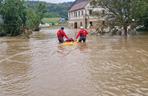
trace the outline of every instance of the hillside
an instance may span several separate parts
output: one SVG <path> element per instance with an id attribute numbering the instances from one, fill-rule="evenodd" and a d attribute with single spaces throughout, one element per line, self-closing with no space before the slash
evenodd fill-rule
<path id="1" fill-rule="evenodd" d="M 67 18 L 68 16 L 67 17 L 68 13 L 68 10 L 72 3 L 73 2 L 69 2 L 65 3 L 61 3 L 57 4 L 48 3 L 48 7 L 49 17 L 60 17 Z"/>
<path id="2" fill-rule="evenodd" d="M 72 4 L 73 2 L 57 3 L 59 4 L 51 3 L 47 3 L 43 2 L 46 4 L 47 4 L 47 9 L 48 11 L 45 15 L 45 17 L 51 18 L 55 17 L 53 18 L 58 17 L 66 18 L 67 20 L 68 14 L 68 10 Z M 35 5 L 39 2 L 37 1 L 28 1 L 28 4 L 30 7 Z"/>

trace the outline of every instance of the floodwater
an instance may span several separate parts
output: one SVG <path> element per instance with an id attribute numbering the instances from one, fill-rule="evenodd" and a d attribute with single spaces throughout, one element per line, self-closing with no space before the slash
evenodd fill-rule
<path id="1" fill-rule="evenodd" d="M 32 35 L 30 39 L 25 39 L 21 37 L 10 37 L 0 38 L 0 96 L 148 96 L 148 35 L 140 35 L 126 38 L 117 36 L 109 37 L 111 36 L 89 36 L 86 44 L 79 44 L 72 46 L 63 46 L 58 44 L 55 33 L 56 29 L 45 29 L 40 32 L 37 32 Z M 76 34 L 72 34 L 73 30 L 69 29 L 65 29 L 70 35 L 72 38 Z"/>

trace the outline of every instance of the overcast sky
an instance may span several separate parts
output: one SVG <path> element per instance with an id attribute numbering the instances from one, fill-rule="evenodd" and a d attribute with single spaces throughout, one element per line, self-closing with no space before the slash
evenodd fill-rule
<path id="1" fill-rule="evenodd" d="M 74 1 L 76 0 L 39 0 L 39 1 L 46 1 L 46 2 L 55 3 L 60 3 L 65 2 Z M 36 0 L 33 1 L 38 1 Z"/>

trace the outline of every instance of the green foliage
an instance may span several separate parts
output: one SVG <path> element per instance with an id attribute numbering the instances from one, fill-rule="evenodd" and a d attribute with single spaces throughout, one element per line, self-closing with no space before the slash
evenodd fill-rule
<path id="1" fill-rule="evenodd" d="M 46 13 L 45 13 L 44 17 L 47 18 L 52 18 L 59 17 L 61 16 L 57 13 L 53 12 L 48 12 Z"/>
<path id="2" fill-rule="evenodd" d="M 27 12 L 27 16 L 26 27 L 28 27 L 30 29 L 34 29 L 38 23 L 39 21 L 38 17 L 39 18 L 38 16 L 33 9 L 29 8 L 28 8 Z"/>
<path id="3" fill-rule="evenodd" d="M 59 23 L 60 18 L 46 18 L 42 19 L 43 24 L 44 23 L 53 24 Z"/>
<path id="4" fill-rule="evenodd" d="M 59 17 L 66 18 L 67 20 L 68 16 L 67 13 L 68 15 L 68 10 L 70 7 L 72 3 L 73 2 L 68 2 L 66 3 L 62 3 L 56 4 L 48 3 L 48 10 L 49 16 L 48 14 L 49 18 L 55 17 Z"/>
<path id="5" fill-rule="evenodd" d="M 146 0 L 142 0 L 140 4 L 141 4 L 141 7 L 138 9 L 141 11 L 138 11 L 139 15 L 138 13 L 137 18 L 139 18 L 139 20 L 140 24 L 144 25 L 145 28 L 144 29 L 148 30 L 148 1 Z"/>
<path id="6" fill-rule="evenodd" d="M 39 2 L 35 4 L 34 5 L 29 7 L 27 11 L 27 20 L 26 24 L 27 22 L 27 27 L 32 28 L 30 29 L 35 29 L 39 27 L 39 23 L 40 24 L 42 19 L 44 18 L 42 17 L 46 17 L 43 15 L 47 14 L 47 4 L 43 2 Z"/>
<path id="7" fill-rule="evenodd" d="M 142 21 L 146 22 L 143 20 L 147 19 L 147 10 L 146 12 L 148 4 L 148 3 L 145 2 L 148 0 L 93 0 L 92 4 L 94 4 L 96 6 L 101 6 L 106 9 L 109 10 L 110 14 L 112 14 L 114 18 L 115 21 L 112 23 L 115 23 L 115 25 L 123 27 L 125 31 L 125 35 L 127 35 L 127 26 L 131 24 L 132 23 L 133 23 L 132 19 L 133 20 L 134 19 L 134 23 L 135 23 L 139 24 L 137 23 Z"/>
<path id="8" fill-rule="evenodd" d="M 11 36 L 16 36 L 22 34 L 23 30 L 27 27 L 31 29 L 35 29 L 38 28 L 39 24 L 41 23 L 41 19 L 44 17 L 44 13 L 48 12 L 47 11 L 46 8 L 47 10 L 47 5 L 43 2 L 36 3 L 36 4 L 32 6 L 28 6 L 26 1 L 22 0 L 3 0 L 3 3 L 0 2 L 0 15 L 2 15 L 3 23 L 0 27 L 1 31 L 3 30 L 4 33 Z"/>
<path id="9" fill-rule="evenodd" d="M 21 26 L 25 25 L 26 18 L 25 15 L 26 14 L 25 11 L 24 2 L 21 0 L 5 0 L 3 6 L 2 4 L 1 13 L 2 14 L 4 23 L 3 26 L 4 32 L 7 32 L 5 33 L 11 36 L 15 36 L 21 34 Z"/>
<path id="10" fill-rule="evenodd" d="M 2 18 L 0 18 L 1 19 L 3 19 L 3 24 L 0 25 L 0 31 L 4 31 L 2 32 L 7 35 L 14 36 L 20 35 L 23 31 L 23 29 L 27 27 L 27 28 L 35 30 L 36 29 L 38 29 L 39 25 L 42 21 L 41 20 L 45 17 L 49 17 L 53 18 L 58 17 L 62 17 L 67 18 L 68 9 L 72 3 L 68 3 L 54 4 L 42 2 L 34 1 L 16 0 L 0 0 L 0 14 Z"/>

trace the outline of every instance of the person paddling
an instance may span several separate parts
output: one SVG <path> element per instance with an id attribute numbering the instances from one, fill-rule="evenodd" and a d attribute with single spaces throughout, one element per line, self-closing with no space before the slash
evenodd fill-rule
<path id="1" fill-rule="evenodd" d="M 82 42 L 83 41 L 84 43 L 86 42 L 86 38 L 88 34 L 88 32 L 81 25 L 80 30 L 77 35 L 76 38 L 78 40 L 78 42 Z M 79 37 L 80 37 L 80 38 Z M 78 39 L 79 38 L 79 39 Z"/>
<path id="2" fill-rule="evenodd" d="M 62 28 L 59 30 L 58 29 L 57 35 L 58 41 L 59 39 L 59 43 L 63 43 L 64 41 L 64 36 L 67 40 L 68 38 L 68 37 L 64 31 L 64 27 L 60 27 Z"/>

